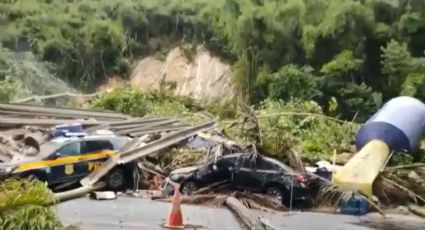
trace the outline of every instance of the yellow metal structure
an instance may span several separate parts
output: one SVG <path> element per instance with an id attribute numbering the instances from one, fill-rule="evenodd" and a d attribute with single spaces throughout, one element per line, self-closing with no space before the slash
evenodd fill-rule
<path id="1" fill-rule="evenodd" d="M 385 165 L 386 161 L 390 154 L 390 149 L 388 145 L 382 141 L 377 140 L 373 140 L 368 143 L 346 164 L 340 169 L 336 173 L 333 178 L 333 183 L 341 189 L 349 191 L 358 191 L 362 193 L 370 198 L 372 197 L 372 186 L 374 181 L 378 175 L 383 166 Z"/>

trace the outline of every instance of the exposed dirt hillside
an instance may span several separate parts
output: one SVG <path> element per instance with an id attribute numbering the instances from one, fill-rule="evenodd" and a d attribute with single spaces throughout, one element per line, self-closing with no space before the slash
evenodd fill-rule
<path id="1" fill-rule="evenodd" d="M 223 102 L 231 100 L 236 94 L 232 79 L 232 73 L 231 66 L 213 55 L 202 47 L 198 47 L 191 61 L 186 57 L 181 49 L 177 47 L 173 49 L 168 53 L 163 61 L 153 56 L 147 57 L 139 61 L 131 76 L 131 85 L 146 89 L 157 89 L 162 81 L 170 82 L 175 85 L 175 94 L 182 96 L 190 96 L 195 99 L 201 99 L 211 101 L 219 101 Z"/>

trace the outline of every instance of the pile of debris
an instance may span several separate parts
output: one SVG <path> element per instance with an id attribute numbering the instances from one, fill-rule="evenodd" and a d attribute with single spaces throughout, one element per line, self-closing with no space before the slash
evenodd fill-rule
<path id="1" fill-rule="evenodd" d="M 207 120 L 201 120 L 200 124 L 192 125 L 184 119 L 149 117 L 135 117 L 108 111 L 62 108 L 19 104 L 0 104 L 0 162 L 9 162 L 32 156 L 37 156 L 42 150 L 41 146 L 55 137 L 61 125 L 71 126 L 77 123 L 81 125 L 87 135 L 112 135 L 128 137 L 130 141 L 121 148 L 118 153 L 102 164 L 100 168 L 89 173 L 86 177 L 79 181 L 80 187 L 74 190 L 67 191 L 56 194 L 58 200 L 64 200 L 79 196 L 103 187 L 104 183 L 99 181 L 111 170 L 118 165 L 134 163 L 134 181 L 133 196 L 140 189 L 152 191 L 162 190 L 165 182 L 170 173 L 175 170 L 192 166 L 199 167 L 226 155 L 238 153 L 245 153 L 255 158 L 258 153 L 254 145 L 248 146 L 242 146 L 223 137 L 218 129 L 215 121 Z M 213 206 L 227 205 L 240 211 L 242 206 L 264 210 L 286 210 L 291 207 L 285 207 L 282 202 L 268 195 L 245 192 L 238 192 L 228 187 L 229 183 L 214 183 L 198 190 L 190 196 L 183 196 L 183 202 L 209 204 Z M 425 185 L 423 179 L 425 175 L 425 165 L 415 165 L 402 168 L 387 168 L 376 183 L 379 187 L 377 196 L 382 203 L 389 204 L 396 198 L 401 200 L 412 199 L 425 203 L 421 195 L 425 193 Z M 328 173 L 334 169 L 324 162 L 319 162 L 318 167 L 306 167 L 297 153 L 289 151 L 290 166 L 303 175 L 306 180 L 302 179 L 314 197 L 318 194 L 318 200 L 323 199 L 318 191 L 324 185 L 329 185 L 330 181 L 322 177 L 317 176 L 317 169 L 328 167 Z M 169 202 L 168 194 L 156 193 L 155 198 Z"/>
<path id="2" fill-rule="evenodd" d="M 407 203 L 407 201 L 411 201 L 415 203 L 425 204 L 425 163 L 416 163 L 418 164 L 405 165 L 390 167 L 385 168 L 381 173 L 374 185 L 375 194 L 378 198 L 382 205 L 386 205 L 386 206 L 398 204 L 398 205 L 402 205 Z"/>
<path id="3" fill-rule="evenodd" d="M 112 112 L 93 110 L 63 108 L 18 104 L 0 104 L 0 161 L 7 162 L 15 158 L 19 158 L 29 155 L 36 155 L 40 149 L 40 145 L 52 138 L 52 133 L 57 125 L 71 124 L 80 123 L 88 134 L 97 134 L 103 130 L 109 130 L 118 135 L 128 136 L 134 138 L 141 138 L 145 141 L 151 141 L 156 139 L 160 136 L 173 132 L 190 128 L 191 126 L 181 120 L 168 118 L 137 118 Z"/>

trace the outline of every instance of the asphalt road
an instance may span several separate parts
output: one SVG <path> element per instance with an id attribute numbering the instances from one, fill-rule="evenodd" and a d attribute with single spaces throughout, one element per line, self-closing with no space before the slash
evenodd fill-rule
<path id="1" fill-rule="evenodd" d="M 117 198 L 119 199 L 106 201 L 91 200 L 87 198 L 83 198 L 69 201 L 59 204 L 57 207 L 58 214 L 65 225 L 74 225 L 78 226 L 83 230 L 95 230 L 99 229 L 110 230 L 126 229 L 127 230 L 136 230 L 144 229 L 151 230 L 164 229 L 162 226 L 165 222 L 171 207 L 169 203 L 160 202 L 137 198 L 123 197 Z M 308 212 L 267 212 L 255 211 L 271 224 L 276 230 L 298 230 L 302 229 L 315 230 L 368 230 L 405 229 L 398 227 L 392 228 L 384 227 L 368 227 L 363 223 L 359 217 Z M 234 215 L 227 208 L 211 208 L 203 206 L 188 205 L 182 204 L 182 211 L 186 229 L 211 230 L 237 230 L 244 229 Z M 414 227 L 415 230 L 424 229 L 421 227 Z M 396 221 L 400 222 L 398 218 Z"/>
<path id="2" fill-rule="evenodd" d="M 143 229 L 150 230 L 165 229 L 161 227 L 165 223 L 170 207 L 170 203 L 160 202 L 144 199 L 124 197 L 120 197 L 115 200 L 106 200 L 102 201 L 85 198 L 78 199 L 65 202 L 57 206 L 57 210 L 62 222 L 66 225 L 74 225 L 78 226 L 83 230 L 119 230 L 123 229 L 128 230 L 139 230 Z M 182 211 L 185 225 L 190 225 L 187 229 L 236 230 L 242 229 L 239 223 L 230 211 L 225 208 L 210 208 L 203 206 L 186 205 L 182 204 Z"/>

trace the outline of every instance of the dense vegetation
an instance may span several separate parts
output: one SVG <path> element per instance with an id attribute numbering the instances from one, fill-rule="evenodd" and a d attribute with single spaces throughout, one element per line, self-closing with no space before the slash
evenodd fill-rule
<path id="1" fill-rule="evenodd" d="M 295 98 L 303 100 L 315 99 L 323 108 L 325 113 L 348 119 L 355 118 L 361 122 L 384 101 L 399 94 L 411 95 L 425 100 L 425 60 L 424 56 L 425 42 L 425 2 L 421 0 L 200 0 L 130 0 L 126 1 L 106 0 L 89 1 L 77 0 L 9 0 L 0 2 L 0 25 L 2 29 L 0 40 L 3 47 L 14 52 L 30 51 L 40 60 L 51 65 L 55 74 L 77 86 L 88 88 L 109 76 L 118 75 L 126 76 L 131 62 L 134 58 L 165 50 L 169 47 L 181 44 L 191 44 L 188 49 L 198 44 L 203 44 L 218 55 L 232 62 L 236 73 L 235 80 L 247 102 L 257 104 L 266 98 L 284 100 Z M 7 75 L 0 71 L 0 77 L 4 79 Z"/>
<path id="2" fill-rule="evenodd" d="M 136 116 L 183 116 L 191 121 L 194 116 L 188 116 L 192 113 L 200 111 L 207 111 L 212 116 L 218 117 L 223 129 L 223 133 L 240 143 L 256 143 L 263 153 L 285 160 L 287 151 L 295 151 L 302 154 L 307 161 L 314 161 L 326 159 L 330 160 L 334 150 L 338 152 L 350 152 L 353 138 L 358 128 L 358 124 L 346 122 L 325 116 L 322 109 L 317 103 L 310 101 L 293 100 L 288 102 L 269 100 L 264 100 L 254 113 L 258 122 L 247 119 L 246 115 L 250 112 L 242 109 L 236 114 L 232 114 L 231 118 L 222 115 L 230 114 L 225 110 L 218 107 L 204 107 L 200 104 L 189 99 L 172 97 L 169 93 L 161 91 L 146 92 L 139 89 L 128 87 L 114 89 L 108 93 L 103 94 L 92 103 L 94 107 L 118 111 Z"/>
<path id="3" fill-rule="evenodd" d="M 25 229 L 34 229 L 55 230 L 64 229 L 57 217 L 53 209 L 47 205 L 54 203 L 53 193 L 49 190 L 45 184 L 37 181 L 19 180 L 9 180 L 0 184 L 0 229 L 6 230 Z"/>
<path id="4" fill-rule="evenodd" d="M 410 95 L 425 101 L 425 0 L 129 0 L 2 0 L 0 4 L 0 100 L 8 101 L 15 97 L 71 91 L 61 80 L 83 91 L 90 91 L 107 78 L 116 75 L 127 77 L 133 60 L 151 54 L 162 54 L 172 47 L 181 46 L 189 57 L 198 45 L 203 45 L 215 54 L 233 65 L 235 82 L 242 100 L 240 107 L 219 105 L 202 106 L 188 99 L 177 99 L 164 92 L 149 93 L 130 88 L 122 88 L 103 95 L 93 105 L 134 115 L 174 115 L 206 109 L 222 118 L 247 118 L 239 112 L 256 112 L 256 129 L 252 132 L 239 126 L 230 126 L 224 121 L 225 132 L 235 138 L 242 138 L 248 142 L 255 141 L 264 152 L 283 159 L 288 150 L 293 150 L 312 160 L 329 159 L 333 151 L 348 151 L 358 125 L 326 117 L 331 116 L 339 119 L 362 122 L 388 99 L 398 95 Z M 0 229 L 28 228 L 29 223 L 37 225 L 39 229 L 55 229 L 61 227 L 55 215 L 45 204 L 51 202 L 51 195 L 42 185 L 24 181 L 11 181 L 0 186 Z M 414 159 L 401 157 L 400 162 L 410 163 Z M 254 106 L 253 110 L 246 109 L 246 104 Z M 288 114 L 300 111 L 303 115 Z"/>

